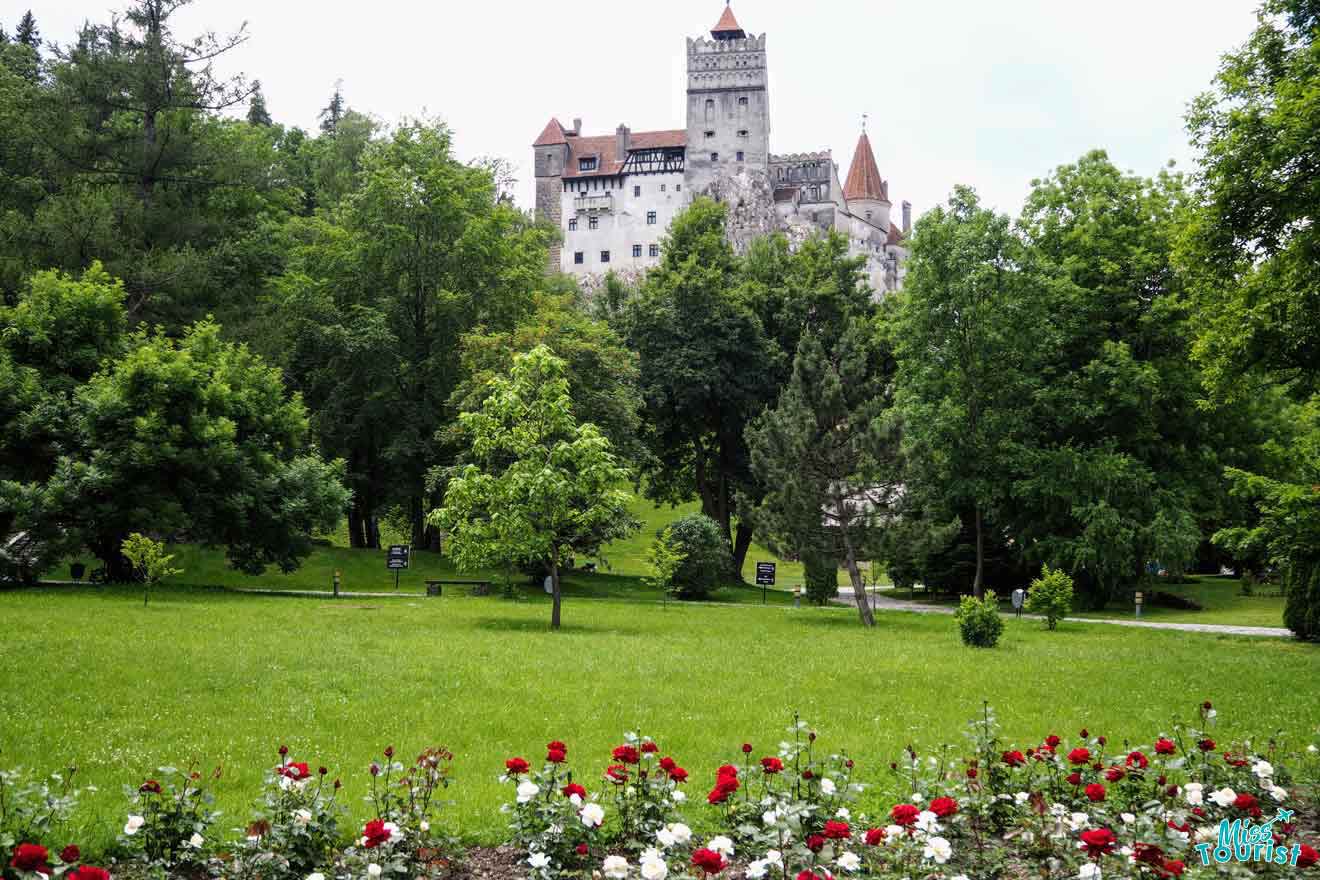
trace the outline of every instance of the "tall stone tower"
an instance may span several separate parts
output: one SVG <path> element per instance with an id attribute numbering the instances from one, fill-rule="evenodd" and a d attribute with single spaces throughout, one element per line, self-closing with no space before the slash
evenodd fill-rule
<path id="1" fill-rule="evenodd" d="M 713 39 L 691 38 L 687 40 L 687 149 L 685 177 L 690 194 L 700 194 L 719 177 L 735 174 L 742 167 L 768 173 L 769 151 L 769 115 L 766 52 L 766 36 L 749 35 L 739 26 L 731 7 L 727 6 L 711 34 Z"/>
<path id="2" fill-rule="evenodd" d="M 569 158 L 568 136 L 577 136 L 580 123 L 575 121 L 575 128 L 570 133 L 553 117 L 533 145 L 534 155 L 535 199 L 535 216 L 539 219 L 545 219 L 558 229 L 562 228 L 562 209 L 563 177 Z M 557 240 L 550 245 L 548 264 L 551 271 L 559 271 L 561 256 L 561 243 Z"/>

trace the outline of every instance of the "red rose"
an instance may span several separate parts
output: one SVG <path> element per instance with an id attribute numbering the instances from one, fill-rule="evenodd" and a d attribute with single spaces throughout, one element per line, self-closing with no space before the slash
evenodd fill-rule
<path id="1" fill-rule="evenodd" d="M 109 872 L 102 868 L 93 866 L 83 865 L 66 876 L 71 880 L 110 880 L 110 876 Z"/>
<path id="2" fill-rule="evenodd" d="M 80 848 L 76 845 L 70 844 L 63 848 L 60 853 L 60 861 L 66 865 L 78 862 L 81 856 Z"/>
<path id="3" fill-rule="evenodd" d="M 1185 870 L 1185 863 L 1180 860 L 1170 860 L 1164 862 L 1163 869 L 1166 876 L 1181 876 Z"/>
<path id="4" fill-rule="evenodd" d="M 688 778 L 688 773 L 684 768 L 676 766 L 667 771 L 670 779 L 676 783 L 680 784 L 686 782 Z"/>
<path id="5" fill-rule="evenodd" d="M 717 770 L 717 779 L 730 778 L 737 778 L 738 772 L 737 768 L 732 765 L 727 764 L 720 766 Z"/>
<path id="6" fill-rule="evenodd" d="M 363 846 L 369 849 L 374 848 L 388 841 L 391 836 L 390 830 L 386 828 L 383 819 L 374 819 L 365 824 Z"/>
<path id="7" fill-rule="evenodd" d="M 1057 735 L 1052 734 L 1047 736 L 1044 742 L 1045 746 L 1052 750 L 1056 748 L 1060 744 L 1061 740 Z"/>
<path id="8" fill-rule="evenodd" d="M 749 743 L 742 743 L 741 749 L 744 754 L 750 754 L 753 750 L 753 746 Z"/>
<path id="9" fill-rule="evenodd" d="M 564 797 L 569 797 L 576 795 L 581 798 L 585 799 L 587 795 L 585 788 L 581 785 L 577 783 L 568 783 L 561 791 Z"/>
<path id="10" fill-rule="evenodd" d="M 612 754 L 612 758 L 617 761 L 627 764 L 637 764 L 640 759 L 639 753 L 636 747 L 629 745 L 622 745 L 613 749 Z"/>
<path id="11" fill-rule="evenodd" d="M 865 834 L 865 843 L 869 846 L 878 846 L 882 844 L 886 836 L 886 831 L 882 828 L 870 828 Z"/>
<path id="12" fill-rule="evenodd" d="M 659 760 L 658 766 L 663 770 L 667 772 L 673 770 L 677 765 L 673 758 L 667 756 Z"/>
<path id="13" fill-rule="evenodd" d="M 643 742 L 640 749 L 642 753 L 649 754 L 658 753 L 658 746 L 652 741 L 648 740 Z"/>
<path id="14" fill-rule="evenodd" d="M 547 753 L 547 762 L 556 764 L 563 763 L 566 759 L 566 751 L 555 749 L 550 749 Z"/>
<path id="15" fill-rule="evenodd" d="M 1176 750 L 1176 746 L 1174 742 L 1166 738 L 1160 738 L 1155 742 L 1154 747 L 1155 753 L 1163 755 L 1174 754 Z"/>
<path id="16" fill-rule="evenodd" d="M 740 784 L 736 776 L 722 776 L 717 781 L 715 786 L 708 795 L 708 802 L 711 804 L 718 804 L 726 802 L 730 796 L 736 792 L 739 788 Z"/>
<path id="17" fill-rule="evenodd" d="M 890 814 L 895 824 L 905 827 L 914 824 L 920 811 L 917 807 L 910 804 L 900 804 L 893 807 Z"/>
<path id="18" fill-rule="evenodd" d="M 1197 745 L 1200 750 L 1204 752 L 1212 752 L 1216 747 L 1214 740 L 1206 738 L 1198 741 Z"/>
<path id="19" fill-rule="evenodd" d="M 48 874 L 46 870 L 49 853 L 45 847 L 36 844 L 21 843 L 13 851 L 10 866 L 22 871 L 37 871 Z"/>
<path id="20" fill-rule="evenodd" d="M 779 758 L 767 756 L 762 758 L 760 762 L 764 772 L 768 774 L 777 774 L 783 770 L 783 766 L 782 762 Z"/>
<path id="21" fill-rule="evenodd" d="M 584 856 L 588 855 L 589 851 L 589 846 L 585 843 L 579 843 L 576 848 L 576 851 L 579 856 Z"/>
<path id="22" fill-rule="evenodd" d="M 1107 741 L 1107 737 L 1102 735 L 1096 738 L 1097 743 L 1101 746 L 1106 745 Z"/>
<path id="23" fill-rule="evenodd" d="M 277 774 L 288 778 L 297 781 L 309 778 L 311 774 L 308 763 L 302 762 L 296 763 L 288 763 L 277 768 Z"/>
<path id="24" fill-rule="evenodd" d="M 1159 846 L 1142 842 L 1135 842 L 1133 849 L 1132 858 L 1137 862 L 1154 865 L 1162 867 L 1164 860 L 1164 854 L 1162 850 Z"/>
<path id="25" fill-rule="evenodd" d="M 953 798 L 947 797 L 939 797 L 932 800 L 929 805 L 930 811 L 940 818 L 944 818 L 957 813 L 959 808 L 957 802 Z"/>
<path id="26" fill-rule="evenodd" d="M 605 775 L 606 780 L 618 784 L 625 784 L 629 778 L 629 773 L 626 766 L 622 764 L 614 764 L 606 768 Z"/>
<path id="27" fill-rule="evenodd" d="M 1320 851 L 1306 844 L 1301 844 L 1299 855 L 1296 861 L 1296 866 L 1303 868 L 1311 867 L 1320 863 Z"/>
<path id="28" fill-rule="evenodd" d="M 548 751 L 560 751 L 566 753 L 567 749 L 566 744 L 559 740 L 555 740 L 548 743 L 546 747 Z"/>
<path id="29" fill-rule="evenodd" d="M 1139 750 L 1134 750 L 1125 758 L 1125 766 L 1130 767 L 1136 766 L 1139 769 L 1146 769 L 1149 762 L 1147 757 Z"/>
<path id="30" fill-rule="evenodd" d="M 805 843 L 806 847 L 813 853 L 818 853 L 825 847 L 826 839 L 822 834 L 812 834 L 807 836 Z"/>
<path id="31" fill-rule="evenodd" d="M 1082 780 L 1080 772 L 1074 771 L 1066 776 L 1066 781 L 1070 784 L 1074 786 L 1080 785 Z"/>
<path id="32" fill-rule="evenodd" d="M 524 758 L 517 757 L 506 760 L 505 765 L 508 772 L 515 775 L 527 773 L 530 769 L 530 765 Z"/>
<path id="33" fill-rule="evenodd" d="M 1169 819 L 1166 823 L 1169 828 L 1186 834 L 1190 834 L 1192 829 L 1189 823 L 1185 821 L 1180 825 L 1176 823 L 1173 819 Z"/>
<path id="34" fill-rule="evenodd" d="M 1077 765 L 1082 765 L 1089 762 L 1091 755 L 1089 749 L 1081 746 L 1070 751 L 1067 757 L 1070 763 Z"/>
<path id="35" fill-rule="evenodd" d="M 810 870 L 803 870 L 797 874 L 795 880 L 824 880 L 824 879 Z"/>
<path id="36" fill-rule="evenodd" d="M 1117 782 L 1124 778 L 1127 772 L 1121 767 L 1117 765 L 1114 765 L 1107 769 L 1105 775 L 1107 780 L 1111 782 Z"/>
<path id="37" fill-rule="evenodd" d="M 813 773 L 809 768 L 801 774 L 801 778 L 805 780 L 809 780 L 815 777 Z"/>
<path id="38" fill-rule="evenodd" d="M 976 779 L 978 775 L 978 769 L 975 767 L 969 767 L 966 771 L 967 778 L 972 779 Z"/>
<path id="39" fill-rule="evenodd" d="M 1086 728 L 1080 729 L 1079 736 L 1083 739 L 1089 738 L 1089 732 Z"/>
<path id="40" fill-rule="evenodd" d="M 1223 756 L 1226 763 L 1234 767 L 1242 767 L 1247 765 L 1248 763 L 1247 759 L 1243 756 L 1237 756 L 1230 752 L 1225 752 Z"/>
<path id="41" fill-rule="evenodd" d="M 823 831 L 824 836 L 828 839 L 835 840 L 851 839 L 851 830 L 849 824 L 846 822 L 834 820 L 830 820 L 825 823 Z"/>
<path id="42" fill-rule="evenodd" d="M 691 857 L 692 866 L 701 869 L 706 875 L 717 874 L 723 871 L 729 865 L 722 854 L 706 848 L 702 848 L 694 851 Z"/>
<path id="43" fill-rule="evenodd" d="M 1088 856 L 1097 859 L 1101 856 L 1113 852 L 1116 842 L 1116 838 L 1113 832 L 1106 828 L 1087 830 L 1081 834 L 1081 848 L 1085 850 Z"/>
<path id="44" fill-rule="evenodd" d="M 1016 751 L 1005 751 L 1002 755 L 1002 762 L 1009 766 L 1021 766 L 1025 764 L 1026 760 L 1022 752 Z"/>
<path id="45" fill-rule="evenodd" d="M 160 783 L 155 780 L 149 779 L 139 787 L 139 792 L 146 793 L 160 794 L 162 790 Z"/>
<path id="46" fill-rule="evenodd" d="M 1101 784 L 1097 783 L 1093 783 L 1086 786 L 1084 790 L 1086 797 L 1093 802 L 1097 802 L 1104 801 L 1106 797 L 1106 788 Z"/>

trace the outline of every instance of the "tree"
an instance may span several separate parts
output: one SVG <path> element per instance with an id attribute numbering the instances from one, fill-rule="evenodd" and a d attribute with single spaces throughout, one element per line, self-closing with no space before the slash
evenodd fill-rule
<path id="1" fill-rule="evenodd" d="M 666 530 L 674 552 L 682 559 L 674 573 L 673 586 L 675 594 L 681 599 L 703 599 L 725 579 L 731 564 L 727 542 L 717 523 L 703 514 L 695 512 L 683 515 L 669 525 Z"/>
<path id="2" fill-rule="evenodd" d="M 17 527 L 85 545 L 102 563 L 108 578 L 122 581 L 133 574 L 121 552 L 124 539 L 134 531 L 187 535 L 191 541 L 225 547 L 231 565 L 254 575 L 273 564 L 291 572 L 311 550 L 311 534 L 334 527 L 349 499 L 341 483 L 343 462 L 324 462 L 307 444 L 307 415 L 300 399 L 287 395 L 279 374 L 242 346 L 222 341 L 218 325 L 203 321 L 177 339 L 141 330 L 128 340 L 126 353 L 94 373 L 73 395 L 71 436 L 65 436 L 48 477 L 4 482 L 0 502 L 14 513 Z"/>
<path id="3" fill-rule="evenodd" d="M 658 533 L 649 546 L 646 554 L 647 576 L 643 579 L 647 585 L 665 594 L 669 593 L 674 588 L 674 576 L 685 560 L 685 555 L 673 539 L 672 526 L 667 526 Z"/>
<path id="4" fill-rule="evenodd" d="M 274 123 L 268 110 L 264 96 L 258 85 L 254 90 L 249 101 L 248 112 L 246 118 L 250 124 L 260 126 L 270 126 Z"/>
<path id="5" fill-rule="evenodd" d="M 1073 597 L 1073 580 L 1067 573 L 1059 569 L 1052 569 L 1047 565 L 1042 568 L 1041 576 L 1030 583 L 1025 603 L 1025 609 L 1030 613 L 1044 617 L 1048 630 L 1054 630 L 1057 626 L 1057 622 L 1071 612 Z"/>
<path id="6" fill-rule="evenodd" d="M 750 523 L 738 519 L 737 492 L 752 489 L 744 432 L 748 423 L 776 394 L 777 354 L 754 311 L 739 290 L 738 263 L 725 237 L 725 206 L 701 197 L 675 218 L 664 242 L 661 263 L 647 274 L 638 298 L 630 304 L 626 321 L 629 346 L 638 352 L 647 443 L 652 457 L 642 468 L 644 491 L 655 501 L 676 504 L 698 497 L 703 512 L 717 523 L 730 546 L 734 578 L 741 580 L 741 568 L 753 535 Z"/>
<path id="7" fill-rule="evenodd" d="M 1008 218 L 981 207 L 973 190 L 959 186 L 945 207 L 937 207 L 923 217 L 913 238 L 907 279 L 893 331 L 898 361 L 896 404 L 905 430 L 904 450 L 912 466 L 911 475 L 930 492 L 939 492 L 950 512 L 970 511 L 976 559 L 972 588 L 978 598 L 984 594 L 987 519 L 1005 501 L 1011 466 L 1009 453 L 1021 427 L 1021 406 L 1030 396 L 1026 357 L 1029 344 L 1022 328 L 1044 331 L 1039 319 L 1040 279 L 1021 240 L 1013 234 Z"/>
<path id="8" fill-rule="evenodd" d="M 334 137 L 338 132 L 338 127 L 347 109 L 342 90 L 342 81 L 337 81 L 329 104 L 318 113 L 322 133 Z"/>
<path id="9" fill-rule="evenodd" d="M 14 36 L 14 42 L 26 46 L 35 51 L 41 47 L 42 41 L 35 17 L 30 9 L 24 13 L 17 26 Z"/>
<path id="10" fill-rule="evenodd" d="M 461 422 L 471 441 L 472 464 L 465 465 L 447 484 L 443 506 L 429 514 L 431 523 L 449 533 L 452 556 L 464 568 L 548 559 L 553 597 L 551 628 L 561 626 L 561 566 L 582 535 L 590 534 L 604 541 L 625 536 L 637 527 L 627 511 L 627 493 L 620 488 L 629 475 L 617 462 L 608 442 L 591 423 L 579 423 L 573 414 L 564 364 L 543 345 L 516 357 L 509 376 L 494 379 L 480 411 L 461 414 Z"/>
<path id="11" fill-rule="evenodd" d="M 122 555 L 130 564 L 144 586 L 144 608 L 147 604 L 150 591 L 158 585 L 164 578 L 183 573 L 182 569 L 173 568 L 170 564 L 174 557 L 165 553 L 165 545 L 136 532 L 127 537 L 122 544 Z"/>
<path id="12" fill-rule="evenodd" d="M 759 534 L 781 553 L 841 561 L 849 574 L 861 622 L 867 627 L 875 625 L 860 562 L 875 558 L 884 529 L 896 516 L 902 479 L 896 430 L 885 422 L 894 365 L 871 324 L 853 323 L 828 354 L 813 332 L 801 337 L 791 379 L 774 408 L 765 412 L 747 431 L 753 470 L 764 496 L 751 516 Z"/>

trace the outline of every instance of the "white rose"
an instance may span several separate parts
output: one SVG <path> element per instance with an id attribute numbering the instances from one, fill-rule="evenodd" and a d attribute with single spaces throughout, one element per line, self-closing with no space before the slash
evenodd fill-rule
<path id="1" fill-rule="evenodd" d="M 188 840 L 188 845 L 194 849 L 201 849 L 204 844 L 204 839 L 201 834 L 194 832 Z"/>
<path id="2" fill-rule="evenodd" d="M 307 876 L 306 880 L 325 880 L 324 874 L 317 872 L 313 872 Z"/>
<path id="3" fill-rule="evenodd" d="M 1016 792 L 1013 796 L 1016 804 L 1020 805 L 1024 804 L 1028 801 L 1030 796 L 1028 792 Z"/>
<path id="4" fill-rule="evenodd" d="M 835 817 L 842 820 L 849 820 L 851 817 L 850 811 L 845 807 L 840 807 L 836 812 Z"/>
<path id="5" fill-rule="evenodd" d="M 772 849 L 767 851 L 764 860 L 767 864 L 782 867 L 782 852 Z"/>
<path id="6" fill-rule="evenodd" d="M 903 828 L 895 824 L 891 824 L 886 827 L 885 832 L 886 832 L 884 840 L 886 844 L 899 840 L 901 835 L 905 833 Z"/>
<path id="7" fill-rule="evenodd" d="M 858 870 L 861 864 L 860 858 L 855 854 L 851 852 L 845 852 L 837 858 L 836 863 L 839 867 L 845 871 L 852 872 Z"/>
<path id="8" fill-rule="evenodd" d="M 1094 862 L 1088 862 L 1081 865 L 1078 875 L 1079 880 L 1101 880 L 1101 870 L 1098 864 Z"/>
<path id="9" fill-rule="evenodd" d="M 295 820 L 297 824 L 304 826 L 308 825 L 312 818 L 311 812 L 305 809 L 298 809 L 295 814 Z"/>
<path id="10" fill-rule="evenodd" d="M 671 794 L 671 799 L 676 803 L 683 803 L 686 799 L 686 794 L 679 790 L 674 790 Z"/>
<path id="11" fill-rule="evenodd" d="M 423 832 L 427 832 L 431 829 L 428 821 L 423 820 L 419 824 L 419 830 Z"/>
<path id="12" fill-rule="evenodd" d="M 1214 803 L 1222 808 L 1226 808 L 1232 805 L 1236 799 L 1237 795 L 1230 787 L 1225 787 L 1211 793 L 1208 798 Z"/>
<path id="13" fill-rule="evenodd" d="M 535 852 L 527 860 L 529 865 L 534 869 L 538 870 L 544 868 L 550 864 L 550 857 L 544 853 L 539 852 Z"/>
<path id="14" fill-rule="evenodd" d="M 1136 819 L 1135 815 L 1129 812 L 1120 813 L 1120 820 L 1125 824 L 1130 824 L 1134 823 Z"/>
<path id="15" fill-rule="evenodd" d="M 629 864 L 626 858 L 618 856 L 607 856 L 602 865 L 602 871 L 605 877 L 615 880 L 621 880 L 629 875 Z"/>
<path id="16" fill-rule="evenodd" d="M 662 859 L 657 857 L 643 859 L 640 866 L 641 876 L 644 880 L 665 880 L 668 874 L 668 868 L 666 862 Z"/>
<path id="17" fill-rule="evenodd" d="M 923 810 L 918 814 L 915 825 L 918 830 L 928 834 L 932 834 L 941 830 L 941 828 L 937 821 L 938 817 L 934 812 L 927 810 Z"/>
<path id="18" fill-rule="evenodd" d="M 1320 752 L 1320 747 L 1314 744 L 1309 744 L 1307 750 L 1307 751 L 1313 754 Z"/>
<path id="19" fill-rule="evenodd" d="M 827 796 L 831 796 L 835 794 L 837 789 L 833 780 L 828 777 L 823 777 L 820 781 L 820 789 L 822 793 Z"/>
<path id="20" fill-rule="evenodd" d="M 746 876 L 752 880 L 760 880 L 768 875 L 769 867 L 768 863 L 763 860 L 755 860 L 748 864 L 746 871 Z"/>
<path id="21" fill-rule="evenodd" d="M 1274 785 L 1269 790 L 1271 797 L 1277 802 L 1282 802 L 1286 800 L 1288 796 L 1288 792 L 1280 786 Z"/>
<path id="22" fill-rule="evenodd" d="M 569 798 L 570 803 L 575 807 L 579 807 L 582 805 L 583 801 L 582 797 L 578 794 L 574 792 Z"/>
<path id="23" fill-rule="evenodd" d="M 779 816 L 777 811 L 772 809 L 764 812 L 762 816 L 763 824 L 770 826 L 774 825 L 778 820 Z"/>
<path id="24" fill-rule="evenodd" d="M 673 823 L 667 827 L 676 842 L 681 845 L 685 845 L 690 842 L 692 834 L 691 830 L 686 824 L 680 823 Z"/>
<path id="25" fill-rule="evenodd" d="M 1258 760 L 1252 767 L 1252 772 L 1259 779 L 1264 780 L 1272 777 L 1274 769 L 1270 763 L 1263 760 Z"/>
<path id="26" fill-rule="evenodd" d="M 126 823 L 124 827 L 124 834 L 131 836 L 136 834 L 146 821 L 142 816 L 134 815 L 129 815 Z"/>
<path id="27" fill-rule="evenodd" d="M 1200 783 L 1187 783 L 1184 787 L 1184 795 L 1187 802 L 1190 806 L 1200 806 L 1203 802 L 1203 785 Z"/>
<path id="28" fill-rule="evenodd" d="M 734 851 L 734 845 L 731 839 L 723 835 L 719 835 L 709 840 L 707 846 L 711 850 L 727 857 L 733 856 Z"/>
<path id="29" fill-rule="evenodd" d="M 945 838 L 936 836 L 929 838 L 923 850 L 923 856 L 934 860 L 939 864 L 944 864 L 952 857 L 952 848 L 950 843 Z"/>
<path id="30" fill-rule="evenodd" d="M 381 866 L 375 863 L 370 863 L 367 867 L 367 872 L 369 877 L 376 878 L 381 876 L 382 872 Z"/>
<path id="31" fill-rule="evenodd" d="M 525 804 L 535 798 L 540 792 L 539 786 L 529 780 L 525 780 L 518 785 L 516 790 L 517 802 L 521 804 Z"/>
<path id="32" fill-rule="evenodd" d="M 603 823 L 604 817 L 604 809 L 597 803 L 592 802 L 585 805 L 580 812 L 580 819 L 583 825 L 589 828 L 598 827 Z"/>

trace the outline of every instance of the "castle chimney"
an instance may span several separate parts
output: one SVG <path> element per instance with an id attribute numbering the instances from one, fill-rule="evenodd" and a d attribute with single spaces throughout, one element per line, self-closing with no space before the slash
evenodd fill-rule
<path id="1" fill-rule="evenodd" d="M 616 131 L 616 156 L 621 161 L 625 159 L 629 148 L 630 138 L 630 130 L 625 124 L 620 124 Z"/>
<path id="2" fill-rule="evenodd" d="M 576 136 L 581 134 L 582 126 L 582 118 L 574 118 L 573 122 L 574 126 L 572 134 Z"/>
<path id="3" fill-rule="evenodd" d="M 912 206 L 910 202 L 906 200 L 902 202 L 902 211 L 903 231 L 905 235 L 910 233 L 911 229 L 911 212 Z"/>

